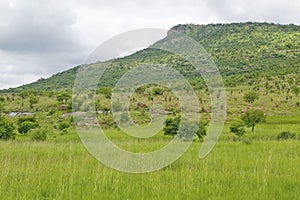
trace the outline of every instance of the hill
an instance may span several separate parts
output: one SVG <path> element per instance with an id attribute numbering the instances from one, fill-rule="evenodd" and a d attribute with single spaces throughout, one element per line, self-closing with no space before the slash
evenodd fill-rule
<path id="1" fill-rule="evenodd" d="M 283 80 L 285 76 L 296 74 L 300 72 L 300 26 L 294 25 L 284 25 L 264 23 L 249 23 L 218 24 L 202 25 L 195 25 L 191 24 L 174 26 L 171 30 L 185 33 L 197 41 L 211 54 L 214 61 L 217 65 L 223 77 L 226 86 L 234 86 L 259 82 L 261 78 L 265 78 L 272 79 L 272 76 Z M 189 62 L 169 53 L 158 50 L 148 48 L 126 57 L 114 60 L 112 65 L 105 73 L 100 82 L 101 86 L 113 86 L 122 75 L 131 68 L 137 66 L 142 63 L 153 63 L 166 64 L 170 65 L 178 70 L 188 78 L 193 86 L 197 88 L 201 88 L 206 86 L 201 79 L 193 70 Z M 56 74 L 49 78 L 16 88 L 13 88 L 1 91 L 2 93 L 19 92 L 23 90 L 49 91 L 66 90 L 72 89 L 73 83 L 80 65 L 64 72 Z"/>

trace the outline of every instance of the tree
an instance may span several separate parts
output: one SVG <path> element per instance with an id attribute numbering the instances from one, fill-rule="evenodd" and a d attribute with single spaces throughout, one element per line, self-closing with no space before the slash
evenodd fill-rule
<path id="1" fill-rule="evenodd" d="M 179 128 L 179 124 L 181 119 L 181 117 L 179 114 L 178 116 L 174 118 L 170 118 L 166 119 L 165 123 L 165 127 L 163 128 L 164 134 L 165 135 L 170 135 L 174 137 L 178 132 Z"/>
<path id="2" fill-rule="evenodd" d="M 11 139 L 15 139 L 15 135 L 16 135 L 15 131 L 15 127 L 14 127 L 13 123 L 12 123 L 4 117 L 2 116 L 0 116 L 0 139 L 7 140 Z"/>
<path id="3" fill-rule="evenodd" d="M 241 116 L 241 118 L 244 122 L 247 127 L 252 127 L 252 132 L 254 132 L 254 128 L 257 124 L 265 122 L 266 118 L 265 114 L 262 111 L 258 110 L 250 110 L 248 111 L 244 114 Z"/>
<path id="4" fill-rule="evenodd" d="M 71 95 L 67 92 L 63 92 L 57 95 L 57 101 L 61 103 L 65 102 L 66 104 L 69 100 L 70 98 L 71 100 Z"/>
<path id="5" fill-rule="evenodd" d="M 164 135 L 170 135 L 174 137 L 174 136 L 178 134 L 179 127 L 181 119 L 181 116 L 179 115 L 174 118 L 168 118 L 165 122 L 165 126 L 163 130 L 164 130 Z M 199 139 L 201 139 L 205 136 L 207 132 L 206 128 L 207 124 L 207 122 L 203 121 L 201 121 L 198 126 L 198 130 L 197 130 L 196 134 Z M 181 128 L 185 130 L 193 128 L 192 125 L 193 124 L 181 124 L 184 126 Z M 188 131 L 187 131 L 182 131 L 185 133 L 182 133 L 181 137 L 188 136 L 184 134 L 188 133 Z"/>
<path id="6" fill-rule="evenodd" d="M 244 98 L 245 101 L 249 103 L 254 103 L 254 101 L 259 99 L 259 94 L 255 92 L 251 91 L 251 92 L 246 93 L 243 98 Z"/>
<path id="7" fill-rule="evenodd" d="M 200 121 L 198 128 L 198 132 L 197 130 L 196 135 L 197 135 L 199 139 L 202 139 L 205 135 L 206 137 L 207 129 L 206 131 L 207 122 L 203 121 Z"/>
<path id="8" fill-rule="evenodd" d="M 296 95 L 294 96 L 298 96 L 300 92 L 300 90 L 297 86 L 294 86 L 291 88 L 292 92 Z"/>
<path id="9" fill-rule="evenodd" d="M 37 104 L 39 102 L 39 98 L 36 96 L 30 96 L 29 98 L 30 108 L 33 108 L 34 104 Z"/>
<path id="10" fill-rule="evenodd" d="M 238 121 L 239 122 L 234 122 L 230 127 L 230 132 L 231 132 L 239 137 L 243 136 L 245 134 L 245 130 L 244 125 L 242 122 Z"/>

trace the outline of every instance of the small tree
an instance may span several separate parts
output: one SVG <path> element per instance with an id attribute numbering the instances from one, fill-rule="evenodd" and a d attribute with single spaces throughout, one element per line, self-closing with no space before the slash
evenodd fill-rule
<path id="1" fill-rule="evenodd" d="M 251 92 L 246 93 L 243 98 L 244 98 L 245 101 L 249 103 L 254 103 L 254 101 L 259 99 L 259 94 L 255 92 L 251 91 Z"/>
<path id="2" fill-rule="evenodd" d="M 30 96 L 29 98 L 30 108 L 32 109 L 35 103 L 36 105 L 39 101 L 39 98 L 36 96 Z"/>
<path id="3" fill-rule="evenodd" d="M 15 131 L 15 127 L 14 127 L 13 123 L 12 123 L 8 120 L 2 116 L 0 116 L 0 139 L 7 140 L 11 139 L 15 139 L 15 135 L 16 135 Z"/>
<path id="4" fill-rule="evenodd" d="M 231 132 L 239 137 L 239 138 L 245 134 L 245 130 L 244 125 L 242 122 L 234 122 L 230 127 L 230 132 Z"/>
<path id="5" fill-rule="evenodd" d="M 178 132 L 179 128 L 179 124 L 181 119 L 181 117 L 179 114 L 178 116 L 174 118 L 170 118 L 166 119 L 165 123 L 165 127 L 163 128 L 164 134 L 165 135 L 170 135 L 174 137 Z"/>
<path id="6" fill-rule="evenodd" d="M 198 130 L 196 133 L 197 137 L 200 139 L 202 139 L 205 135 L 206 137 L 207 129 L 206 131 L 207 122 L 203 121 L 202 121 L 199 123 Z"/>
<path id="7" fill-rule="evenodd" d="M 71 98 L 71 94 L 70 94 L 67 92 L 63 92 L 57 95 L 57 101 L 60 103 L 67 103 Z"/>
<path id="8" fill-rule="evenodd" d="M 258 110 L 250 110 L 248 111 L 244 114 L 241 116 L 241 118 L 244 122 L 247 127 L 252 127 L 252 132 L 254 132 L 254 129 L 257 124 L 265 122 L 266 118 L 265 114 L 262 111 Z"/>

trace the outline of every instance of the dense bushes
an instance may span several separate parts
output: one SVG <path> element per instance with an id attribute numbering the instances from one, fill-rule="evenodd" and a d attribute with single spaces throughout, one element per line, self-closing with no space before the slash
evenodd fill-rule
<path id="1" fill-rule="evenodd" d="M 181 134 L 180 137 L 185 137 L 189 138 L 191 136 L 187 134 L 184 135 L 184 133 L 188 133 L 191 131 L 189 130 L 195 130 L 196 126 L 196 124 L 190 123 L 182 123 L 182 128 L 181 128 L 183 132 L 181 133 L 179 133 L 180 124 L 181 120 L 181 116 L 179 115 L 174 118 L 170 118 L 166 119 L 165 123 L 165 127 L 163 128 L 164 134 L 165 135 L 173 136 L 174 137 L 179 134 Z M 202 121 L 198 124 L 198 128 L 196 134 L 199 139 L 202 139 L 205 135 L 206 137 L 207 129 L 206 131 L 207 122 L 203 121 Z"/>
<path id="2" fill-rule="evenodd" d="M 26 134 L 32 129 L 38 128 L 39 126 L 39 125 L 35 118 L 33 117 L 22 117 L 24 118 L 19 118 L 18 123 L 18 132 L 21 134 Z"/>
<path id="3" fill-rule="evenodd" d="M 18 129 L 19 133 L 23 134 L 27 134 L 30 130 L 38 127 L 38 124 L 33 122 L 27 121 L 24 122 L 20 124 Z"/>
<path id="4" fill-rule="evenodd" d="M 0 116 L 0 139 L 7 140 L 11 139 L 15 139 L 15 135 L 16 135 L 15 131 L 15 127 L 14 127 L 13 123 L 9 122 L 7 119 L 2 116 Z"/>

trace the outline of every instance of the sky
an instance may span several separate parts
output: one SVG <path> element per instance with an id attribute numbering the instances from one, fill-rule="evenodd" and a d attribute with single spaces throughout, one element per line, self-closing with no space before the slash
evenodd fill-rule
<path id="1" fill-rule="evenodd" d="M 288 24 L 292 23 L 300 25 L 300 0 L 174 0 L 76 0 L 0 0 L 0 89 L 14 87 L 33 82 L 42 77 L 49 77 L 54 74 L 76 66 L 84 62 L 85 58 L 100 44 L 114 36 L 127 31 L 144 28 L 156 28 L 169 29 L 178 24 L 192 23 L 197 24 L 241 22 L 249 21 Z"/>

